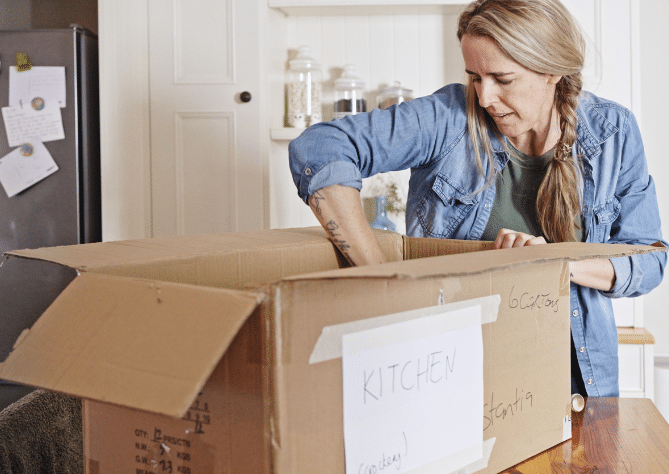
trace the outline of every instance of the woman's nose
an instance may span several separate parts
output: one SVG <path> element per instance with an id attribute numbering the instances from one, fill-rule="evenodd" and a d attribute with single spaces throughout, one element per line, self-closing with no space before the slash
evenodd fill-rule
<path id="1" fill-rule="evenodd" d="M 496 86 L 489 81 L 483 80 L 478 85 L 476 92 L 478 97 L 479 103 L 482 108 L 486 108 L 495 103 L 497 99 L 497 95 Z"/>

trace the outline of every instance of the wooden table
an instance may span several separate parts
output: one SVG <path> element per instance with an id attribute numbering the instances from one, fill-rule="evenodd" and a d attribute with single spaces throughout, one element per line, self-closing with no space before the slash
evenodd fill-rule
<path id="1" fill-rule="evenodd" d="M 616 474 L 620 473 L 659 474 L 669 474 L 669 425 L 650 399 L 614 398 L 586 398 L 585 409 L 579 413 L 572 413 L 572 439 L 539 454 L 505 471 L 506 474 L 581 473 Z"/>

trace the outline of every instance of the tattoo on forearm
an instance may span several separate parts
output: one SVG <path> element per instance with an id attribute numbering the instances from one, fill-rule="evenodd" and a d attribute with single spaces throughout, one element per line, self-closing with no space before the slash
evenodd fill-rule
<path id="1" fill-rule="evenodd" d="M 331 241 L 340 251 L 349 262 L 349 263 L 354 264 L 349 253 L 350 246 L 346 241 L 341 238 L 341 234 L 338 232 L 339 226 L 334 220 L 331 220 L 325 224 L 324 227 Z M 322 211 L 320 205 L 321 201 L 325 201 L 325 197 L 318 191 L 309 197 L 309 204 L 315 214 L 322 217 Z"/>
<path id="2" fill-rule="evenodd" d="M 335 221 L 331 220 L 324 226 L 331 240 L 342 253 L 349 262 L 353 264 L 352 260 L 349 253 L 350 245 L 344 240 L 340 238 L 341 234 L 337 230 L 339 229 L 339 225 Z"/>
<path id="3" fill-rule="evenodd" d="M 309 199 L 309 204 L 313 211 L 319 215 L 322 215 L 322 212 L 320 208 L 320 201 L 324 201 L 325 199 L 319 191 L 318 191 L 311 195 Z"/>

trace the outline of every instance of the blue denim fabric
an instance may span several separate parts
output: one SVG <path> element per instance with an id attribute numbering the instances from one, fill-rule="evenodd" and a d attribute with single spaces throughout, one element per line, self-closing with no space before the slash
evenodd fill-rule
<path id="1" fill-rule="evenodd" d="M 451 84 L 428 96 L 383 109 L 311 126 L 289 145 L 290 167 L 300 197 L 306 202 L 309 195 L 328 185 L 341 184 L 361 189 L 363 178 L 382 172 L 412 168 L 406 215 L 407 233 L 412 236 L 480 240 L 488 221 L 495 196 L 495 183 L 478 193 L 486 181 L 476 167 L 466 121 L 465 88 L 459 84 Z M 654 182 L 649 174 L 639 129 L 633 114 L 620 105 L 584 91 L 579 99 L 577 137 L 574 152 L 583 158 L 582 209 L 586 241 L 603 243 L 650 244 L 662 240 L 660 220 Z M 647 293 L 661 282 L 668 255 L 663 251 L 650 254 L 611 259 L 617 276 L 612 291 L 604 292 L 571 284 L 571 327 L 573 340 L 588 396 L 618 396 L 617 334 L 610 298 L 638 296 Z M 486 176 L 492 161 L 496 169 L 503 169 L 509 158 L 501 143 L 492 136 L 493 160 L 485 160 L 483 172 Z"/>

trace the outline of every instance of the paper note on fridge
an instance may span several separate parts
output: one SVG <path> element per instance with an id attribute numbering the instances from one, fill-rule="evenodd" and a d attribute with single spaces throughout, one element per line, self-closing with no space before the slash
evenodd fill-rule
<path id="1" fill-rule="evenodd" d="M 39 182 L 57 171 L 58 167 L 51 155 L 43 144 L 37 140 L 32 142 L 25 144 L 0 159 L 0 181 L 8 197 L 12 197 Z"/>
<path id="2" fill-rule="evenodd" d="M 421 468 L 431 472 L 455 472 L 482 458 L 483 430 L 481 420 L 481 407 L 483 403 L 483 348 L 481 324 L 481 306 L 478 305 L 372 329 L 346 334 L 342 338 L 344 410 L 344 442 L 347 474 L 380 472 L 387 468 L 387 472 L 402 473 Z"/>
<path id="3" fill-rule="evenodd" d="M 27 106 L 38 107 L 42 104 L 51 105 L 55 104 L 59 107 L 66 107 L 66 92 L 65 71 L 65 67 L 57 67 L 33 66 L 30 70 L 19 72 L 15 65 L 9 68 L 9 106 Z"/>
<path id="4" fill-rule="evenodd" d="M 52 105 L 36 110 L 31 107 L 3 107 L 2 112 L 9 146 L 13 147 L 21 145 L 32 140 L 44 142 L 62 139 L 65 138 L 61 113 L 60 108 Z"/>

